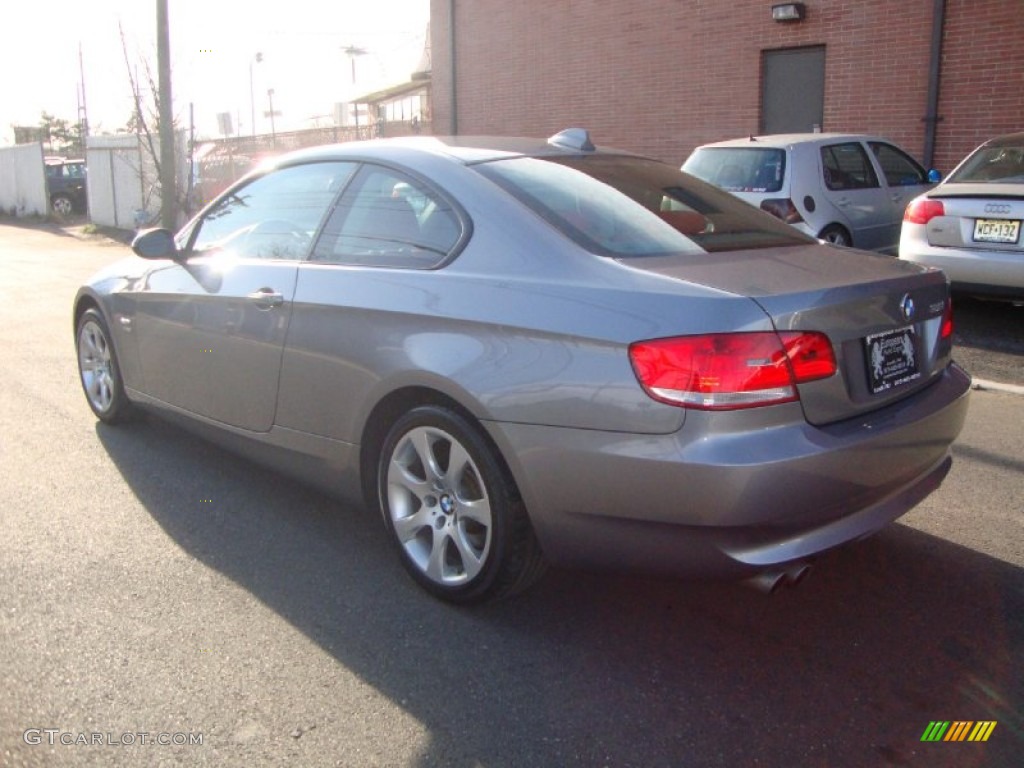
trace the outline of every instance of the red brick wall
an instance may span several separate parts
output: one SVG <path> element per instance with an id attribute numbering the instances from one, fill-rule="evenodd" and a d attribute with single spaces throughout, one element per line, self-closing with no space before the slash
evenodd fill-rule
<path id="1" fill-rule="evenodd" d="M 759 128 L 761 51 L 809 45 L 826 45 L 825 131 L 870 131 L 886 135 L 919 156 L 923 152 L 932 9 L 932 0 L 807 0 L 807 18 L 801 23 L 774 23 L 768 0 L 455 0 L 458 133 L 545 136 L 571 125 L 587 127 L 597 142 L 681 162 L 696 144 L 754 133 Z M 1024 128 L 1024 8 L 1021 0 L 948 0 L 945 46 L 936 165 L 946 172 L 958 158 L 990 134 Z M 432 49 L 434 131 L 450 132 L 451 101 L 448 0 L 432 0 Z M 998 121 L 988 116 L 994 106 L 1001 111 Z"/>
<path id="2" fill-rule="evenodd" d="M 939 112 L 943 119 L 938 125 L 936 166 L 947 173 L 968 151 L 989 138 L 1001 134 L 1024 130 L 1024 0 L 947 0 L 947 23 L 944 37 Z"/>

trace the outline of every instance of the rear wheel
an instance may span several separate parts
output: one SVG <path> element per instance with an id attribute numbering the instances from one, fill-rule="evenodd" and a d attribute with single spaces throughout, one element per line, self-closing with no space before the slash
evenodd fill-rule
<path id="1" fill-rule="evenodd" d="M 819 239 L 838 246 L 849 247 L 852 245 L 852 239 L 846 229 L 840 225 L 836 224 L 831 224 L 824 228 L 818 235 Z"/>
<path id="2" fill-rule="evenodd" d="M 434 405 L 415 408 L 396 421 L 384 441 L 378 462 L 378 495 L 385 522 L 406 569 L 421 586 L 439 598 L 459 604 L 501 598 L 525 589 L 543 573 L 543 558 L 515 485 L 476 426 L 451 409 Z"/>
<path id="3" fill-rule="evenodd" d="M 60 216 L 65 217 L 71 216 L 74 211 L 74 207 L 73 200 L 67 195 L 59 194 L 52 197 L 51 204 L 54 212 Z"/>
<path id="4" fill-rule="evenodd" d="M 105 322 L 101 314 L 95 309 L 89 309 L 80 316 L 77 328 L 76 342 L 80 379 L 88 404 L 98 418 L 107 423 L 116 423 L 124 420 L 131 415 L 132 407 L 125 393 L 116 354 Z"/>

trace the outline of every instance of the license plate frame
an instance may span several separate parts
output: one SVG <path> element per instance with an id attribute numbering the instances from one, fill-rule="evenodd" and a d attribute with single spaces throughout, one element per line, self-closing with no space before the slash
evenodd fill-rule
<path id="1" fill-rule="evenodd" d="M 1004 219 L 980 219 L 975 219 L 972 237 L 973 242 L 982 243 L 1011 244 L 1018 244 L 1020 240 L 1021 221 Z"/>
<path id="2" fill-rule="evenodd" d="M 912 325 L 863 337 L 863 344 L 868 388 L 872 394 L 878 394 L 915 380 L 921 377 L 918 352 L 917 335 Z"/>

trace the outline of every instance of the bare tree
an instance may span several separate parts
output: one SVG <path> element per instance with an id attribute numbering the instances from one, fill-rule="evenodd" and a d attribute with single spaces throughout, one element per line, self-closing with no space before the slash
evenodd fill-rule
<path id="1" fill-rule="evenodd" d="M 139 57 L 143 70 L 143 74 L 153 99 L 152 112 L 147 112 L 144 106 L 137 68 L 132 66 L 132 62 L 128 52 L 127 42 L 121 21 L 118 26 L 126 68 L 132 93 L 135 110 L 133 117 L 134 125 L 137 134 L 143 137 L 155 163 L 159 170 L 159 153 L 156 148 L 151 126 L 155 120 L 159 110 L 159 91 L 154 81 L 148 59 L 144 57 Z"/>
<path id="2" fill-rule="evenodd" d="M 127 39 L 122 25 L 119 20 L 118 25 L 124 59 L 133 100 L 134 110 L 127 123 L 127 130 L 140 138 L 140 143 L 155 172 L 156 183 L 144 190 L 144 206 L 148 209 L 153 193 L 158 192 L 163 201 L 162 187 L 164 179 L 160 137 L 161 92 L 154 74 L 148 57 L 139 55 L 134 63 L 129 53 Z M 178 120 L 172 120 L 172 127 L 169 133 L 172 143 L 178 124 Z M 142 178 L 143 171 L 140 167 L 137 171 Z M 174 163 L 172 158 L 171 166 L 173 174 Z M 149 94 L 143 93 L 145 88 Z M 183 201 L 177 200 L 178 205 Z"/>

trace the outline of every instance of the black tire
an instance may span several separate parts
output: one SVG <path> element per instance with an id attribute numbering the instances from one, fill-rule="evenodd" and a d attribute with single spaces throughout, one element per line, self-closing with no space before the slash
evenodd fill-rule
<path id="1" fill-rule="evenodd" d="M 55 194 L 51 200 L 51 207 L 56 214 L 62 217 L 66 217 L 70 216 L 74 213 L 75 207 L 73 199 L 69 196 L 64 194 Z"/>
<path id="2" fill-rule="evenodd" d="M 843 226 L 836 224 L 830 224 L 823 229 L 818 235 L 819 239 L 823 240 L 831 244 L 844 247 L 852 247 L 852 239 L 849 233 Z"/>
<path id="3" fill-rule="evenodd" d="M 76 350 L 81 384 L 88 404 L 96 416 L 105 423 L 114 424 L 125 421 L 133 415 L 133 408 L 125 393 L 121 373 L 114 346 L 105 320 L 96 309 L 88 309 L 80 316 L 76 329 Z"/>
<path id="4" fill-rule="evenodd" d="M 430 405 L 414 408 L 396 421 L 383 441 L 377 464 L 377 491 L 384 522 L 406 570 L 425 590 L 445 601 L 462 604 L 504 598 L 526 589 L 544 573 L 544 559 L 515 484 L 478 428 L 459 413 L 445 407 Z"/>

